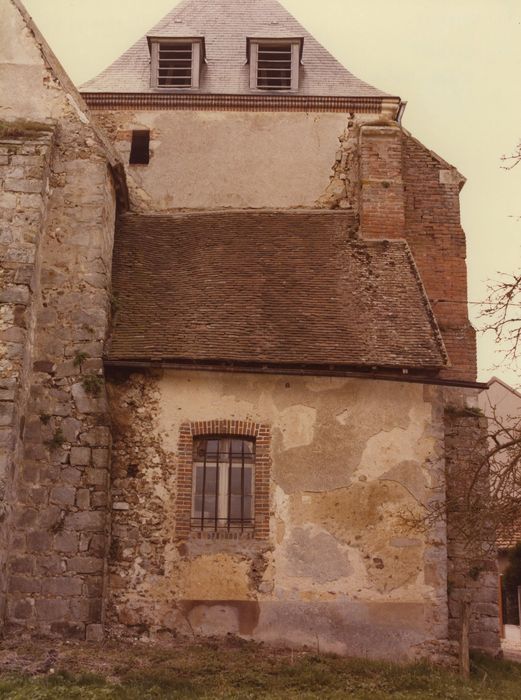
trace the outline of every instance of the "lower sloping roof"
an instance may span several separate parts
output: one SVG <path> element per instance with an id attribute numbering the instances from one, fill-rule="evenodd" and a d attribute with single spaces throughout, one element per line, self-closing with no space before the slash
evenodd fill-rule
<path id="1" fill-rule="evenodd" d="M 439 369 L 447 364 L 445 350 L 407 244 L 400 240 L 361 240 L 353 235 L 354 220 L 349 213 L 319 211 L 261 212 L 242 211 L 161 215 L 126 215 L 119 221 L 114 250 L 113 289 L 119 303 L 108 353 L 108 360 L 193 360 L 201 362 L 225 361 L 247 363 L 365 366 L 393 368 Z"/>

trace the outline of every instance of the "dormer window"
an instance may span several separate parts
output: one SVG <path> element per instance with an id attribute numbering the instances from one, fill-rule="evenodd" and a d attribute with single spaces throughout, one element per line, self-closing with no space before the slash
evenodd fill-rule
<path id="1" fill-rule="evenodd" d="M 249 50 L 250 74 L 250 89 L 274 91 L 297 91 L 299 86 L 299 71 L 302 46 L 302 39 L 256 39 L 250 38 L 248 42 Z"/>
<path id="2" fill-rule="evenodd" d="M 199 87 L 200 74 L 203 50 L 203 43 L 201 39 L 190 39 L 154 38 L 150 40 L 151 56 L 151 86 L 158 89 L 193 89 Z"/>

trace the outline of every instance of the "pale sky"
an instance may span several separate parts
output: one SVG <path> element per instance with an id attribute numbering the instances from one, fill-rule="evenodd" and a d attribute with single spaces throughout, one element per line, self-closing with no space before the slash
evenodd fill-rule
<path id="1" fill-rule="evenodd" d="M 486 281 L 495 278 L 498 271 L 512 272 L 521 265 L 521 165 L 511 171 L 502 170 L 500 156 L 511 153 L 521 138 L 521 0 L 326 0 L 282 0 L 282 4 L 332 53 L 358 77 L 408 102 L 402 125 L 427 146 L 455 166 L 468 180 L 461 193 L 462 221 L 467 237 L 470 301 L 481 302 L 486 294 Z M 171 0 L 25 0 L 25 5 L 75 83 L 80 84 L 100 72 L 178 3 Z M 479 379 L 486 380 L 493 374 L 518 387 L 521 377 L 497 354 L 492 338 L 480 335 L 478 339 Z M 470 306 L 471 315 L 475 320 L 479 305 Z"/>

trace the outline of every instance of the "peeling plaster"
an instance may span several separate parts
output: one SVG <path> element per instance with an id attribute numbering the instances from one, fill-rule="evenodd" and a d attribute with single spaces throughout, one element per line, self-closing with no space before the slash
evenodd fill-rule
<path id="1" fill-rule="evenodd" d="M 306 605 L 390 605 L 429 606 L 445 597 L 444 576 L 432 577 L 433 566 L 443 572 L 438 552 L 424 533 L 410 533 L 401 517 L 405 509 L 417 509 L 417 498 L 436 480 L 443 465 L 439 458 L 440 427 L 434 424 L 436 393 L 428 400 L 422 386 L 351 379 L 292 377 L 166 370 L 154 378 L 145 378 L 117 393 L 117 403 L 131 404 L 134 396 L 143 395 L 140 435 L 150 440 L 143 476 L 146 494 L 152 489 L 159 512 L 153 514 L 141 496 L 135 511 L 121 516 L 138 525 L 135 560 L 116 558 L 110 563 L 114 573 L 121 571 L 121 588 L 113 590 L 115 622 L 132 619 L 139 604 L 141 618 L 158 625 L 167 608 L 183 607 L 168 617 L 174 629 L 190 626 L 206 634 L 249 629 L 258 615 L 259 630 L 272 604 L 299 606 L 305 618 Z M 248 419 L 272 426 L 271 534 L 268 541 L 190 539 L 176 543 L 173 537 L 175 518 L 175 455 L 180 425 L 186 421 L 205 421 L 217 418 Z M 128 455 L 132 449 L 124 430 L 121 437 Z M 160 439 L 165 460 L 153 445 Z M 128 580 L 123 573 L 126 567 L 136 573 Z M 439 630 L 439 615 L 425 614 L 436 623 Z M 402 460 L 398 445 L 403 444 L 407 460 Z M 241 608 L 239 603 L 259 605 L 255 608 Z M 142 550 L 143 539 L 150 543 L 150 549 Z M 118 480 L 117 487 L 125 491 L 124 480 Z"/>
<path id="2" fill-rule="evenodd" d="M 317 418 L 317 410 L 308 406 L 301 405 L 297 405 L 288 408 L 281 412 L 280 417 L 281 422 L 280 427 L 282 434 L 283 448 L 287 450 L 292 448 L 301 447 L 309 445 L 313 442 L 315 433 L 315 426 Z"/>

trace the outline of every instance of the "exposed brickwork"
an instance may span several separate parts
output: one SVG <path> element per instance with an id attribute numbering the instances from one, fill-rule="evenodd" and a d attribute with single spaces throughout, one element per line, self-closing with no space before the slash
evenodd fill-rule
<path id="1" fill-rule="evenodd" d="M 465 236 L 460 223 L 459 192 L 464 180 L 457 171 L 396 125 L 362 126 L 360 140 L 361 170 L 361 228 L 363 236 L 369 238 L 404 238 L 408 241 L 443 337 L 452 366 L 442 371 L 442 376 L 453 379 L 474 380 L 476 375 L 476 354 L 475 333 L 468 319 L 467 306 L 467 281 Z"/>
<path id="2" fill-rule="evenodd" d="M 487 419 L 473 413 L 466 408 L 465 397 L 452 390 L 445 396 L 448 402 L 445 412 L 446 475 L 448 507 L 447 520 L 448 591 L 449 611 L 449 639 L 458 640 L 460 635 L 462 601 L 470 601 L 471 608 L 470 647 L 495 654 L 499 651 L 498 586 L 497 562 L 493 555 L 477 556 L 476 547 L 470 546 L 468 540 L 462 536 L 458 521 L 462 516 L 459 508 L 460 494 L 466 494 L 469 482 L 475 477 L 476 470 L 486 446 Z M 488 488 L 485 481 L 482 488 Z"/>
<path id="3" fill-rule="evenodd" d="M 398 125 L 385 127 L 381 126 L 361 126 L 359 139 L 361 188 L 360 195 L 360 222 L 364 237 L 382 239 L 404 238 L 405 228 L 405 213 L 403 169 L 402 133 Z"/>
<path id="4" fill-rule="evenodd" d="M 410 245 L 439 324 L 453 368 L 444 371 L 443 376 L 462 379 L 475 379 L 477 369 L 475 332 L 468 319 L 467 302 L 467 279 L 465 235 L 460 222 L 459 192 L 465 180 L 453 167 L 445 163 L 414 138 L 406 134 L 404 138 L 404 154 L 406 197 L 406 237 Z"/>
<path id="5" fill-rule="evenodd" d="M 345 97 L 308 97 L 285 95 L 242 96 L 238 95 L 196 95 L 121 93 L 108 93 L 82 92 L 83 96 L 90 107 L 95 111 L 118 110 L 173 110 L 223 111 L 286 112 L 331 112 L 346 113 L 351 111 L 362 114 L 380 114 L 382 107 L 382 98 L 361 97 L 357 98 Z"/>
<path id="6" fill-rule="evenodd" d="M 246 436 L 255 437 L 254 519 L 254 538 L 263 540 L 269 536 L 269 521 L 270 507 L 269 498 L 271 458 L 270 453 L 271 431 L 269 426 L 246 420 L 217 420 L 192 423 L 188 422 L 183 424 L 180 429 L 178 449 L 176 521 L 176 537 L 185 538 L 197 533 L 191 533 L 192 487 L 193 463 L 193 438 L 199 436 L 221 435 L 226 436 Z"/>

